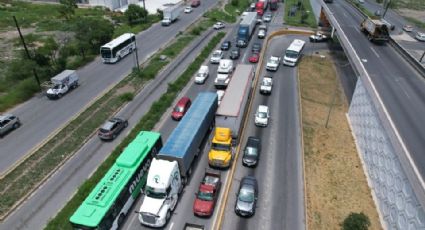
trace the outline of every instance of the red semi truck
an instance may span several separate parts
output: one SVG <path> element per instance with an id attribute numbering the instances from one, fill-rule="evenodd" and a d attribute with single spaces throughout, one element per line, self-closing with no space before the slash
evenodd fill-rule
<path id="1" fill-rule="evenodd" d="M 260 16 L 262 16 L 267 7 L 267 1 L 263 0 L 262 1 L 258 1 L 255 6 L 257 14 Z"/>

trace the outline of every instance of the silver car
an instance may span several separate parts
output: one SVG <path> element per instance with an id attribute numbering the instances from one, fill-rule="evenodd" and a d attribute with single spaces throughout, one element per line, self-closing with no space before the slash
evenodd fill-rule
<path id="1" fill-rule="evenodd" d="M 0 115 L 0 137 L 3 137 L 5 134 L 14 129 L 16 129 L 21 125 L 20 121 L 18 117 L 12 114 L 2 114 L 4 115 Z"/>
<path id="2" fill-rule="evenodd" d="M 255 213 L 256 204 L 258 196 L 258 187 L 256 179 L 252 176 L 246 176 L 241 180 L 237 196 L 237 200 L 235 204 L 235 213 L 241 216 L 249 217 L 254 215 Z"/>

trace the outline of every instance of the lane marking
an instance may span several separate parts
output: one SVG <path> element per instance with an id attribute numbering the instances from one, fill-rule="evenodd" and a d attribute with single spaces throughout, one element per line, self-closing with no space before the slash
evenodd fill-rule
<path id="1" fill-rule="evenodd" d="M 379 55 L 373 47 L 371 47 L 371 49 L 375 55 L 379 58 L 381 57 Z"/>
<path id="2" fill-rule="evenodd" d="M 170 225 L 169 230 L 171 230 L 173 228 L 174 222 L 171 222 Z"/>

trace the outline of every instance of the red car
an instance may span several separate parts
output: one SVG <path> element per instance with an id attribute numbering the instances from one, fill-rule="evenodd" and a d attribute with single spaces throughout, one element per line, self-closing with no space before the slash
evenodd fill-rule
<path id="1" fill-rule="evenodd" d="M 205 174 L 195 198 L 193 209 L 194 214 L 198 216 L 207 217 L 211 216 L 214 212 L 215 204 L 217 200 L 221 185 L 220 174 L 213 172 L 205 172 Z"/>
<path id="2" fill-rule="evenodd" d="M 254 53 L 249 57 L 248 61 L 249 59 L 249 62 L 253 63 L 257 63 L 259 59 L 259 54 L 258 53 Z"/>
<path id="3" fill-rule="evenodd" d="M 182 119 L 182 118 L 191 106 L 191 100 L 187 97 L 182 97 L 177 103 L 172 112 L 171 116 L 173 119 L 178 121 Z"/>
<path id="4" fill-rule="evenodd" d="M 191 7 L 198 7 L 200 4 L 200 0 L 192 0 L 191 5 Z"/>

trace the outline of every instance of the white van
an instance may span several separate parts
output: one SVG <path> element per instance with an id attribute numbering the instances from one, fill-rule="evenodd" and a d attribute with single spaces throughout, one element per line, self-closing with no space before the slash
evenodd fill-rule
<path id="1" fill-rule="evenodd" d="M 290 45 L 285 52 L 283 60 L 283 64 L 289 66 L 295 66 L 299 60 L 300 56 L 301 58 L 301 53 L 305 44 L 305 41 L 298 39 L 294 39 L 292 43 Z"/>

